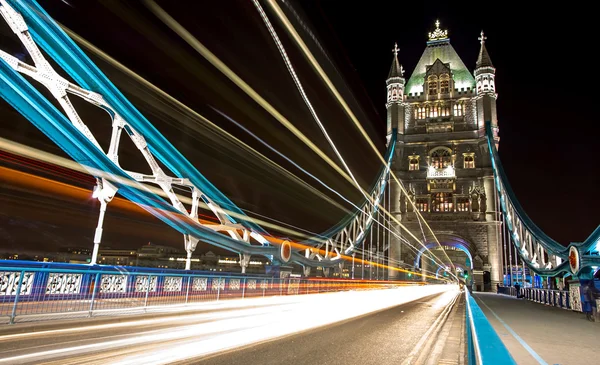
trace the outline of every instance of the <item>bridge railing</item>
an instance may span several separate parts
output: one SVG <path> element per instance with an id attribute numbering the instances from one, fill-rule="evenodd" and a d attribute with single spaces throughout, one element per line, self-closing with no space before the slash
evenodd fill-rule
<path id="1" fill-rule="evenodd" d="M 0 322 L 13 324 L 17 321 L 30 321 L 70 317 L 87 317 L 114 314 L 125 312 L 140 313 L 166 306 L 181 305 L 220 300 L 283 295 L 297 295 L 359 289 L 391 287 L 408 283 L 317 278 L 278 278 L 263 276 L 232 276 L 226 273 L 212 275 L 193 273 L 186 271 L 163 273 L 149 270 L 132 272 L 118 267 L 108 269 L 77 269 L 0 266 Z"/>
<path id="2" fill-rule="evenodd" d="M 542 304 L 556 307 L 566 309 L 573 310 L 577 311 L 576 304 L 574 308 L 571 301 L 571 297 L 573 294 L 568 291 L 560 290 L 547 289 L 537 288 L 522 288 L 521 293 L 525 299 L 536 302 Z M 579 294 L 579 291 L 576 292 Z"/>
<path id="3" fill-rule="evenodd" d="M 572 297 L 576 299 L 581 295 L 578 287 L 572 292 L 563 290 L 559 290 L 538 288 L 520 288 L 519 290 L 522 297 L 530 301 L 550 306 L 577 311 L 581 311 L 577 304 L 572 302 Z M 517 290 L 513 287 L 499 287 L 498 293 L 517 297 Z"/>
<path id="4" fill-rule="evenodd" d="M 516 363 L 484 314 L 468 290 L 465 290 L 466 314 L 466 325 L 468 361 L 468 365 L 479 365 L 483 364 L 488 365 L 510 365 Z"/>

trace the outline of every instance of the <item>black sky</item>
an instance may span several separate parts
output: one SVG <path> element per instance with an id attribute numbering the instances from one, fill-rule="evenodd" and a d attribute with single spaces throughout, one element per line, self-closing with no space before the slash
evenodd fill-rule
<path id="1" fill-rule="evenodd" d="M 599 130 L 595 107 L 594 15 L 564 3 L 561 8 L 543 7 L 527 9 L 515 4 L 429 2 L 421 4 L 393 1 L 356 2 L 331 0 L 291 2 L 336 64 L 345 83 L 344 94 L 352 93 L 357 101 L 351 104 L 380 150 L 384 151 L 385 115 L 385 80 L 391 64 L 393 43 L 398 42 L 401 62 L 409 75 L 425 47 L 426 37 L 437 18 L 449 32 L 452 44 L 469 69 L 473 69 L 479 48 L 477 38 L 482 28 L 486 32 L 488 50 L 496 69 L 501 158 L 510 182 L 527 213 L 547 234 L 564 244 L 585 239 L 600 222 L 597 206 L 600 201 L 595 191 L 600 184 L 600 175 L 595 168 L 596 141 Z M 308 149 L 150 13 L 140 2 L 72 1 L 47 0 L 41 2 L 51 16 L 150 81 L 309 182 L 308 178 L 211 109 L 220 109 L 355 202 L 360 201 L 360 195 Z M 187 117 L 165 111 L 162 101 L 112 67 L 92 56 L 103 71 L 203 174 L 241 207 L 311 230 L 322 231 L 343 217 L 344 213 L 261 166 L 239 148 L 218 139 L 206 129 L 182 126 Z M 228 0 L 187 2 L 157 1 L 162 7 L 296 125 L 333 159 L 333 154 L 298 95 L 281 59 L 251 2 Z M 268 11 L 308 93 L 342 153 L 365 187 L 372 183 L 379 169 L 376 158 Z M 136 247 L 150 240 L 179 247 L 182 239 L 159 221 L 109 210 L 105 241 L 114 246 Z M 58 217 L 34 203 L 16 208 L 14 187 L 0 187 L 5 203 L 0 208 L 4 227 L 15 244 L 26 241 L 32 246 L 39 244 L 22 230 L 6 229 L 12 217 L 36 221 L 47 232 L 61 225 Z M 72 241 L 86 245 L 92 241 L 97 205 L 92 199 L 68 204 L 50 200 L 45 206 L 56 204 L 70 216 L 69 229 L 54 231 L 56 245 L 65 245 Z M 61 155 L 65 155 L 2 101 L 0 131 L 1 136 Z M 82 105 L 91 129 L 105 145 L 111 132 L 103 115 Z M 142 167 L 133 147 L 123 152 L 124 167 Z M 1 43 L 19 51 L 3 27 Z M 34 193 L 19 192 L 23 198 L 36 202 Z M 128 228 L 110 229 L 110 224 L 122 224 Z M 80 186 L 91 188 L 90 183 L 78 182 Z"/>

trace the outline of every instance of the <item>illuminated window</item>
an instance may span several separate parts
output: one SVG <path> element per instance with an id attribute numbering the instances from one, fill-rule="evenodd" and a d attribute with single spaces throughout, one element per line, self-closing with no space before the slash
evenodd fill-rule
<path id="1" fill-rule="evenodd" d="M 450 116 L 450 108 L 448 104 L 443 104 L 439 106 L 439 110 L 440 116 Z"/>
<path id="2" fill-rule="evenodd" d="M 475 168 L 474 153 L 465 153 L 464 156 L 464 163 L 463 167 L 466 169 L 470 169 Z"/>
<path id="3" fill-rule="evenodd" d="M 430 166 L 437 169 L 441 169 L 450 166 L 452 162 L 452 158 L 450 150 L 446 148 L 436 148 L 431 152 L 430 157 Z"/>
<path id="4" fill-rule="evenodd" d="M 433 193 L 432 196 L 432 212 L 453 212 L 453 202 L 452 193 Z"/>
<path id="5" fill-rule="evenodd" d="M 456 202 L 456 211 L 461 212 L 469 212 L 470 210 L 470 203 L 468 197 L 457 197 Z"/>
<path id="6" fill-rule="evenodd" d="M 419 120 L 425 119 L 425 107 L 421 106 L 416 106 L 415 109 L 415 117 L 418 121 Z"/>
<path id="7" fill-rule="evenodd" d="M 438 106 L 436 105 L 431 105 L 427 106 L 427 117 L 432 118 L 434 118 L 438 116 Z"/>
<path id="8" fill-rule="evenodd" d="M 427 198 L 417 198 L 415 204 L 417 208 L 420 212 L 428 212 L 428 206 L 429 206 Z"/>
<path id="9" fill-rule="evenodd" d="M 438 93 L 438 81 L 437 76 L 433 75 L 428 77 L 428 94 L 431 95 L 437 95 Z"/>
<path id="10" fill-rule="evenodd" d="M 453 106 L 454 116 L 463 116 L 464 114 L 463 105 L 462 103 L 458 103 Z"/>
<path id="11" fill-rule="evenodd" d="M 409 171 L 415 171 L 419 170 L 419 157 L 421 156 L 416 155 L 413 155 L 409 156 Z"/>
<path id="12" fill-rule="evenodd" d="M 448 94 L 449 92 L 449 75 L 447 74 L 442 74 L 440 78 L 440 93 L 443 94 Z"/>

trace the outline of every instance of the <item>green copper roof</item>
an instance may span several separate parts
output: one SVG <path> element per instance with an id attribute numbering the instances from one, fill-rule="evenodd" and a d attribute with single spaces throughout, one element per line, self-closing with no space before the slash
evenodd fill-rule
<path id="1" fill-rule="evenodd" d="M 426 70 L 426 66 L 431 65 L 438 59 L 445 64 L 449 63 L 453 76 L 456 88 L 460 89 L 470 87 L 472 90 L 475 86 L 475 80 L 472 74 L 466 67 L 454 49 L 449 42 L 449 38 L 442 41 L 433 41 L 429 42 L 407 84 L 405 89 L 407 94 L 423 93 L 423 86 Z"/>

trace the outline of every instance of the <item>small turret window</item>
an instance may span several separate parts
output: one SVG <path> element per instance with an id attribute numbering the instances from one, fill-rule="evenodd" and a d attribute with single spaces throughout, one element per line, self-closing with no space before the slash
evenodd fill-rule
<path id="1" fill-rule="evenodd" d="M 474 153 L 465 153 L 464 156 L 464 162 L 463 167 L 466 169 L 471 169 L 475 168 L 475 166 Z"/>
<path id="2" fill-rule="evenodd" d="M 416 155 L 413 155 L 409 156 L 409 171 L 415 171 L 419 170 L 419 157 L 421 156 Z"/>

